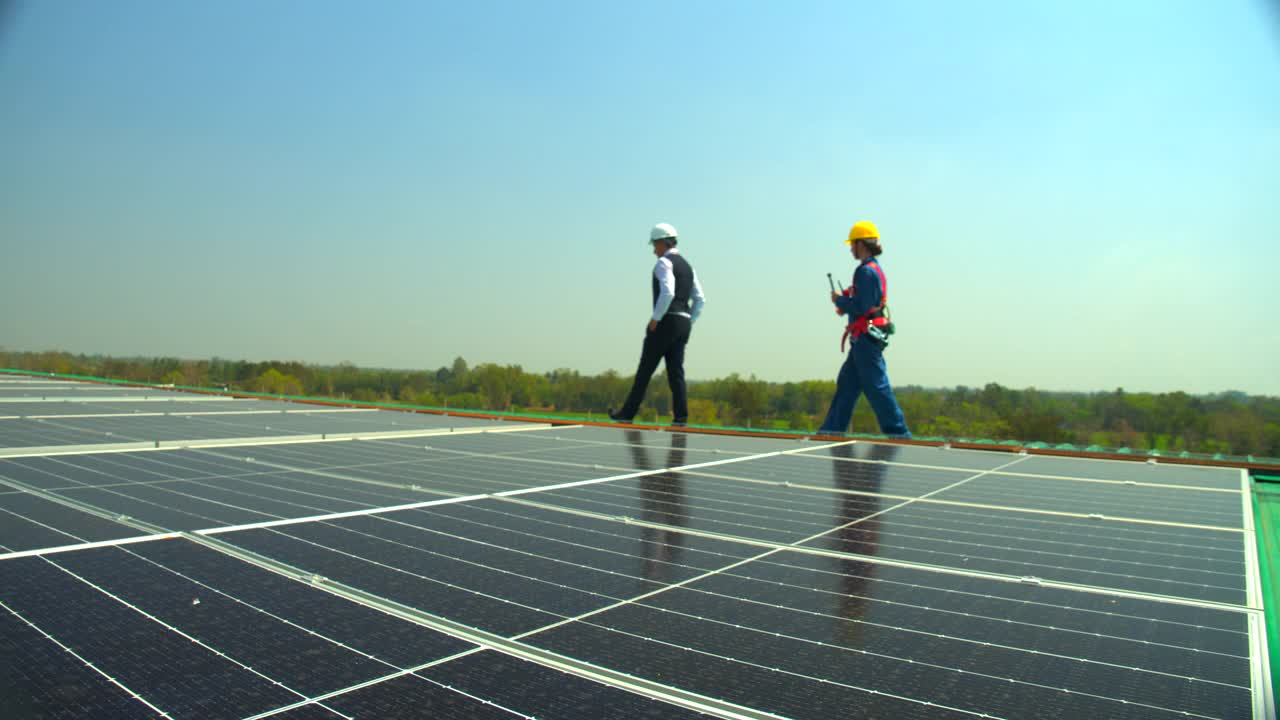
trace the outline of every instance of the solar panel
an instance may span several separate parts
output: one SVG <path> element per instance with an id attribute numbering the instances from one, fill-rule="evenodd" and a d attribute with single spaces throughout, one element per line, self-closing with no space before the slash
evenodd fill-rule
<path id="1" fill-rule="evenodd" d="M 164 401 L 12 401 L 23 412 L 0 414 L 0 626 L 0 648 L 7 659 L 4 717 L 330 718 L 405 717 L 585 718 L 971 717 L 1262 718 L 1273 712 L 1248 486 L 1240 471 L 855 442 L 833 443 L 590 427 L 562 427 L 386 412 L 314 411 L 256 401 L 225 401 L 206 414 L 168 392 Z M 41 382 L 0 391 L 68 395 L 95 391 Z M 122 409 L 127 405 L 169 407 L 159 414 Z"/>

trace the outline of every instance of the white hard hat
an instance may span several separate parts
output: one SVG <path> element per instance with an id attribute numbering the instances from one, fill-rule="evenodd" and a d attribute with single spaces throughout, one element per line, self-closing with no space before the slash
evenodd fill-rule
<path id="1" fill-rule="evenodd" d="M 677 238 L 677 231 L 672 225 L 665 223 L 659 223 L 652 228 L 650 235 L 650 242 L 652 243 L 669 238 L 673 239 Z"/>

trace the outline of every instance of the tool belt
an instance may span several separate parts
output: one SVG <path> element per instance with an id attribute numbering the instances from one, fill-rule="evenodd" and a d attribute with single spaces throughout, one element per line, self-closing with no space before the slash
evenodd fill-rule
<path id="1" fill-rule="evenodd" d="M 887 347 L 889 336 L 893 334 L 895 329 L 887 314 L 882 309 L 877 309 L 867 315 L 860 317 L 847 325 L 841 343 L 841 352 L 845 351 L 846 342 L 851 338 L 856 341 L 859 336 L 865 335 L 882 350 Z"/>

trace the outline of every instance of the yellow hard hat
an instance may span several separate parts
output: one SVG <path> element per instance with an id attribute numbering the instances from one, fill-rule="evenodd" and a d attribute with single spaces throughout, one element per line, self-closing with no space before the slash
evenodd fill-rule
<path id="1" fill-rule="evenodd" d="M 846 244 L 851 246 L 855 240 L 870 240 L 879 243 L 879 233 L 877 228 L 871 221 L 859 221 L 854 224 L 850 230 Z"/>

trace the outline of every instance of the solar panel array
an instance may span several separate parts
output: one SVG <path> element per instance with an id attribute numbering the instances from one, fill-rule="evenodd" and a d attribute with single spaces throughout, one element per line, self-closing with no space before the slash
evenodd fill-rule
<path id="1" fill-rule="evenodd" d="M 835 443 L 519 423 L 209 397 L 22 378 L 0 379 L 0 653 L 7 661 L 0 715 L 5 717 L 276 718 L 951 718 L 1264 718 L 1273 712 L 1248 484 L 1243 472 L 1217 468 L 1056 458 L 859 442 Z"/>

